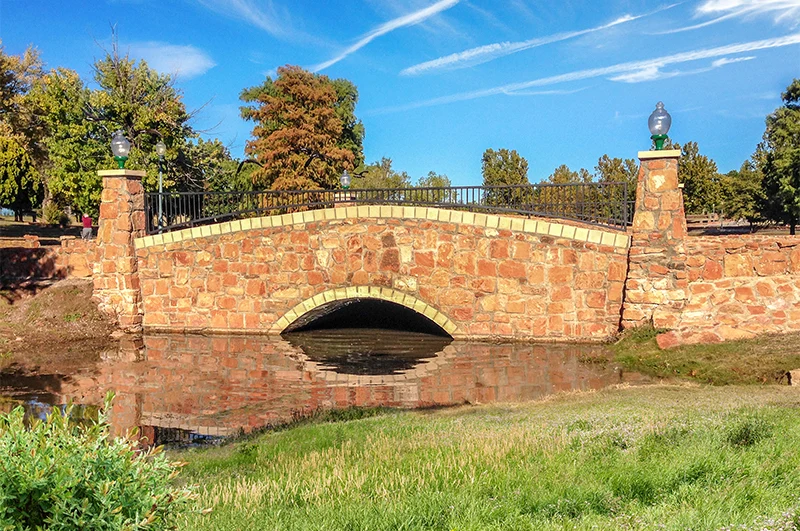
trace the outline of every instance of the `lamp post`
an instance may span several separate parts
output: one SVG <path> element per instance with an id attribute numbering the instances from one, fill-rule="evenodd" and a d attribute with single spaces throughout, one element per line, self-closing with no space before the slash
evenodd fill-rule
<path id="1" fill-rule="evenodd" d="M 667 134 L 671 126 L 671 117 L 664 107 L 664 103 L 659 101 L 656 106 L 656 108 L 650 116 L 648 120 L 648 124 L 651 134 L 651 138 L 655 143 L 655 150 L 663 150 L 664 141 L 667 139 Z"/>
<path id="2" fill-rule="evenodd" d="M 158 226 L 160 230 L 163 226 L 163 178 L 162 174 L 164 157 L 166 152 L 166 146 L 161 140 L 154 146 L 159 159 L 158 166 L 159 173 L 158 174 L 158 191 L 159 195 L 158 204 Z"/>
<path id="3" fill-rule="evenodd" d="M 347 190 L 349 189 L 351 182 L 351 178 L 347 170 L 345 170 L 340 177 L 340 182 L 342 189 Z"/>
<path id="4" fill-rule="evenodd" d="M 124 165 L 128 158 L 130 151 L 130 143 L 124 136 L 122 130 L 117 130 L 114 134 L 111 141 L 111 148 L 114 158 L 118 165 L 119 169 L 124 169 Z"/>

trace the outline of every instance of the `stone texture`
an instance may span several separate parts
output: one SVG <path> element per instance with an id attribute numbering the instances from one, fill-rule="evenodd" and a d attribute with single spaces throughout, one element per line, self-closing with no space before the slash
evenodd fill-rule
<path id="1" fill-rule="evenodd" d="M 141 180 L 145 172 L 126 170 L 105 170 L 98 173 L 103 177 L 103 183 L 93 276 L 94 282 L 93 295 L 101 311 L 114 317 L 122 329 L 128 331 L 137 331 L 141 329 L 144 309 L 140 289 L 139 264 L 136 258 L 134 240 L 145 235 L 144 196 Z M 178 301 L 169 301 L 173 307 L 178 307 Z M 162 272 L 167 273 L 162 265 Z"/>
<path id="2" fill-rule="evenodd" d="M 679 153 L 665 151 L 663 156 L 655 158 L 653 153 L 645 152 L 641 162 L 636 195 L 636 208 L 631 233 L 631 243 L 621 324 L 625 329 L 651 322 L 657 327 L 669 327 L 676 321 L 685 302 L 682 290 L 686 287 L 683 274 L 686 268 L 687 256 L 685 246 L 686 224 L 682 195 L 677 176 Z"/>
<path id="3" fill-rule="evenodd" d="M 473 338 L 596 340 L 608 338 L 618 330 L 626 257 L 626 248 L 508 229 L 462 225 L 428 218 L 370 218 L 322 219 L 314 222 L 275 226 L 197 237 L 167 244 L 138 245 L 137 260 L 145 311 L 143 326 L 156 329 L 270 332 L 285 327 L 315 305 L 314 298 L 334 290 L 390 288 L 431 309 L 414 308 L 433 319 L 437 312 L 454 324 L 454 336 Z M 171 286 L 181 271 L 189 282 L 179 290 L 159 288 L 159 281 L 166 280 Z"/>

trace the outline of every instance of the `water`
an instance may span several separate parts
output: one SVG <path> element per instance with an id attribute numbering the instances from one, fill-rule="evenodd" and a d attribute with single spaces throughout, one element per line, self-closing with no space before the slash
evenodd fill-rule
<path id="1" fill-rule="evenodd" d="M 509 343 L 498 344 L 458 341 L 424 334 L 382 330 L 325 330 L 290 334 L 285 337 L 154 335 L 122 340 L 118 349 L 104 353 L 102 361 L 71 374 L 28 374 L 0 371 L 0 411 L 23 403 L 31 414 L 42 418 L 50 408 L 72 402 L 79 405 L 78 416 L 92 415 L 109 389 L 117 393 L 110 419 L 115 434 L 123 434 L 135 426 L 148 444 L 189 444 L 215 442 L 229 436 L 272 425 L 279 425 L 322 409 L 377 406 L 414 408 L 500 402 L 528 401 L 562 391 L 598 389 L 617 383 L 644 381 L 638 374 L 623 374 L 618 368 L 580 361 L 602 353 L 603 346 Z"/>

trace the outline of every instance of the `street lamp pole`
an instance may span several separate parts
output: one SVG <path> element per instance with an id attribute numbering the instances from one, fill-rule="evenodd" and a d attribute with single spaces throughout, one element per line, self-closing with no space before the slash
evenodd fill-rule
<path id="1" fill-rule="evenodd" d="M 159 195 L 158 202 L 158 226 L 160 230 L 163 226 L 163 174 L 162 176 L 164 158 L 166 151 L 166 147 L 163 142 L 159 141 L 155 147 L 159 159 L 158 166 L 159 171 L 158 176 L 158 191 Z"/>

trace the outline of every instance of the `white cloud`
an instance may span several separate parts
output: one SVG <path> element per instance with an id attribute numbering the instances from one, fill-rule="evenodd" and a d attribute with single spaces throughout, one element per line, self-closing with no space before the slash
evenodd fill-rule
<path id="1" fill-rule="evenodd" d="M 311 69 L 315 72 L 323 70 L 337 63 L 353 53 L 361 49 L 375 39 L 399 28 L 417 24 L 429 18 L 458 4 L 460 0 L 439 0 L 438 2 L 420 10 L 393 19 L 373 29 L 360 38 L 356 43 L 350 46 L 333 58 L 314 67 Z"/>
<path id="2" fill-rule="evenodd" d="M 579 80 L 611 76 L 619 77 L 624 74 L 641 73 L 642 81 L 653 74 L 654 70 L 669 65 L 722 57 L 761 50 L 790 46 L 800 44 L 800 33 L 777 38 L 729 45 L 714 48 L 695 50 L 647 60 L 627 62 L 605 67 L 575 71 L 559 75 L 535 79 L 530 81 L 509 84 L 476 91 L 459 93 L 397 107 L 375 110 L 373 114 L 393 112 L 474 99 L 524 90 L 536 87 L 552 85 Z"/>
<path id="3" fill-rule="evenodd" d="M 696 8 L 695 17 L 711 16 L 716 17 L 704 22 L 662 32 L 657 34 L 672 34 L 702 28 L 727 20 L 737 18 L 751 18 L 766 15 L 772 16 L 775 23 L 782 23 L 794 27 L 800 25 L 800 0 L 705 0 Z"/>
<path id="4" fill-rule="evenodd" d="M 635 20 L 672 7 L 677 4 L 673 4 L 661 8 L 653 12 L 641 15 L 624 15 L 609 23 L 587 29 L 569 32 L 564 32 L 542 37 L 516 42 L 503 42 L 480 46 L 414 65 L 401 71 L 400 75 L 409 76 L 418 75 L 444 69 L 454 69 L 463 68 L 480 64 L 505 56 L 536 47 L 566 40 L 606 29 Z"/>
<path id="5" fill-rule="evenodd" d="M 725 58 L 717 59 L 710 64 L 710 66 L 696 69 L 682 71 L 678 70 L 666 72 L 660 69 L 661 65 L 651 65 L 641 70 L 623 74 L 609 78 L 613 81 L 629 83 L 635 83 L 666 79 L 679 76 L 691 75 L 708 72 L 726 65 L 755 59 L 754 55 L 749 57 Z"/>
<path id="6" fill-rule="evenodd" d="M 149 42 L 134 43 L 129 46 L 129 54 L 136 58 L 144 59 L 150 67 L 163 74 L 169 74 L 181 79 L 186 80 L 202 75 L 217 65 L 205 52 L 191 45 L 175 45 L 163 42 L 151 41 Z"/>
<path id="7" fill-rule="evenodd" d="M 269 33 L 275 36 L 285 36 L 288 32 L 285 23 L 278 14 L 271 0 L 256 2 L 253 0 L 197 0 L 200 4 L 209 9 L 223 15 L 244 20 L 249 23 L 264 30 Z"/>

